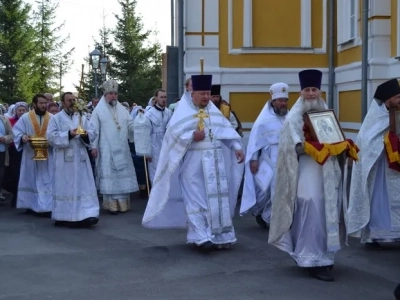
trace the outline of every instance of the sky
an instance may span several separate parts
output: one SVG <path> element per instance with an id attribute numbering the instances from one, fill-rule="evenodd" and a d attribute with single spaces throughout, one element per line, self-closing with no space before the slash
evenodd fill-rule
<path id="1" fill-rule="evenodd" d="M 84 64 L 84 59 L 94 48 L 93 37 L 98 38 L 98 33 L 103 24 L 103 11 L 106 17 L 105 22 L 107 27 L 114 27 L 116 23 L 114 13 L 120 13 L 120 6 L 117 0 L 59 0 L 59 7 L 57 11 L 57 24 L 66 23 L 60 34 L 64 36 L 70 35 L 70 39 L 64 46 L 64 53 L 75 47 L 73 58 L 74 62 L 69 72 L 63 77 L 62 82 L 65 91 L 75 91 L 74 84 L 79 84 L 81 69 L 81 65 Z M 137 13 L 141 15 L 144 28 L 158 31 L 157 36 L 152 37 L 152 40 L 158 40 L 161 44 L 163 51 L 171 41 L 171 28 L 170 0 L 137 0 Z M 35 3 L 35 0 L 27 0 L 28 3 Z"/>

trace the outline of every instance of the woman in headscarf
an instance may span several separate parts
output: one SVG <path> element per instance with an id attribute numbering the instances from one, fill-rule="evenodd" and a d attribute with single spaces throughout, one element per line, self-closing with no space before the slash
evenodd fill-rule
<path id="1" fill-rule="evenodd" d="M 7 113 L 3 114 L 7 117 L 10 118 L 14 116 L 15 108 L 15 104 L 13 104 L 9 106 Z"/>
<path id="2" fill-rule="evenodd" d="M 60 110 L 58 104 L 54 102 L 50 102 L 47 106 L 47 110 L 50 114 L 54 115 L 58 113 Z"/>
<path id="3" fill-rule="evenodd" d="M 13 194 L 12 201 L 11 203 L 12 207 L 16 207 L 16 203 L 18 187 L 20 171 L 21 161 L 22 155 L 22 151 L 18 152 L 15 147 L 14 143 L 11 143 L 8 148 L 9 158 L 9 165 L 6 167 L 5 172 L 7 180 L 3 180 L 3 188 L 9 192 Z M 14 109 L 14 115 L 9 118 L 12 127 L 14 126 L 21 116 L 29 111 L 28 105 L 24 102 L 16 102 Z"/>

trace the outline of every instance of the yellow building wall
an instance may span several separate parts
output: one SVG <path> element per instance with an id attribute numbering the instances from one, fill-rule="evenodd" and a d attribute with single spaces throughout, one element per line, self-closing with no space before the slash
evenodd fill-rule
<path id="1" fill-rule="evenodd" d="M 241 48 L 243 45 L 243 24 L 244 20 L 243 13 L 243 0 L 237 0 L 233 2 L 233 11 L 232 15 L 233 21 L 233 25 L 232 29 L 233 35 L 233 48 Z M 220 47 L 221 45 L 221 39 L 224 39 L 226 42 L 226 50 L 220 48 L 220 52 L 228 53 L 228 2 L 228 0 L 220 1 Z M 223 11 L 221 11 L 221 2 L 226 2 L 224 8 L 226 9 Z M 225 27 L 221 27 L 221 23 L 225 23 Z M 221 21 L 221 17 L 225 19 L 224 21 Z M 220 64 L 222 68 L 222 64 L 220 63 Z"/>
<path id="2" fill-rule="evenodd" d="M 301 17 L 300 13 L 301 9 L 301 1 L 284 0 L 274 1 L 268 1 L 268 7 L 266 10 L 266 0 L 253 0 L 252 8 L 253 12 L 252 16 L 253 22 L 253 47 L 301 47 L 301 38 L 300 34 L 301 26 Z M 294 25 L 290 28 L 288 24 L 282 25 L 282 19 L 289 22 Z"/>
<path id="3" fill-rule="evenodd" d="M 361 123 L 362 121 L 361 115 L 362 111 L 361 104 L 361 90 L 352 90 L 350 91 L 345 91 L 339 92 L 339 121 L 342 122 Z"/>
<path id="4" fill-rule="evenodd" d="M 300 1 L 294 1 L 294 7 L 292 0 L 269 1 L 263 0 L 254 0 L 253 15 L 253 42 L 257 45 L 265 45 L 271 47 L 270 45 L 278 45 L 282 47 L 285 43 L 299 46 L 300 34 L 300 10 L 297 11 L 297 16 L 294 16 L 294 9 Z M 219 0 L 220 17 L 219 20 L 220 31 L 219 42 L 220 50 L 219 54 L 220 58 L 220 66 L 225 68 L 323 68 L 328 67 L 328 54 L 298 54 L 286 53 L 251 54 L 235 55 L 229 54 L 228 39 L 228 0 Z M 232 44 L 233 48 L 241 48 L 243 44 L 243 0 L 232 0 L 233 10 Z M 318 0 L 312 0 L 313 9 L 312 16 L 312 42 L 314 47 L 321 47 L 322 43 L 322 1 Z M 274 21 L 268 20 L 267 14 L 275 13 L 274 7 L 278 9 L 278 16 L 274 16 Z M 285 15 L 280 16 L 285 8 Z M 294 38 L 293 42 L 288 40 Z M 291 5 L 287 5 L 290 1 Z"/>
<path id="5" fill-rule="evenodd" d="M 311 30 L 312 36 L 312 47 L 315 48 L 322 48 L 323 44 L 323 18 L 321 17 L 323 13 L 323 1 L 317 0 L 313 0 L 311 1 L 312 13 L 312 18 L 311 22 L 312 26 Z M 328 46 L 327 44 L 327 48 L 328 50 Z M 300 0 L 299 3 L 301 2 Z"/>
<path id="6" fill-rule="evenodd" d="M 229 102 L 233 111 L 236 113 L 241 123 L 242 122 L 254 122 L 258 116 L 265 104 L 271 97 L 268 92 L 231 92 L 229 96 Z M 289 92 L 289 109 L 292 107 L 299 97 L 300 93 L 298 92 Z M 323 99 L 327 98 L 324 91 L 322 94 Z"/>
<path id="7" fill-rule="evenodd" d="M 398 3 L 396 2 L 400 1 L 400 0 L 391 0 L 391 55 L 392 57 L 396 57 L 397 55 L 397 33 L 399 29 L 397 27 L 397 23 L 398 19 L 400 16 L 397 15 L 397 7 Z"/>

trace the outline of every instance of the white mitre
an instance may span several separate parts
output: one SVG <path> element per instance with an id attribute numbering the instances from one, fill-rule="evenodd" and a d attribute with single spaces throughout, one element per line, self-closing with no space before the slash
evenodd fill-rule
<path id="1" fill-rule="evenodd" d="M 284 83 L 281 82 L 273 84 L 270 88 L 271 100 L 279 99 L 280 98 L 284 98 L 288 99 L 289 97 L 289 86 L 285 83 Z"/>
<path id="2" fill-rule="evenodd" d="M 104 95 L 111 92 L 115 92 L 118 93 L 118 82 L 112 79 L 106 81 L 102 84 L 102 88 L 104 93 Z"/>

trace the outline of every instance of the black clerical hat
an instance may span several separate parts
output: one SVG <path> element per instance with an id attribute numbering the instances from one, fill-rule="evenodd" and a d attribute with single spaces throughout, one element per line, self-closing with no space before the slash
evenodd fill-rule
<path id="1" fill-rule="evenodd" d="M 213 95 L 217 96 L 221 95 L 220 93 L 221 89 L 221 85 L 212 85 L 211 90 L 211 95 Z"/>
<path id="2" fill-rule="evenodd" d="M 387 100 L 396 95 L 400 94 L 400 87 L 399 83 L 397 79 L 392 79 L 383 83 L 378 86 L 375 92 L 374 98 L 383 102 L 387 101 Z"/>
<path id="3" fill-rule="evenodd" d="M 195 91 L 211 91 L 212 79 L 212 75 L 193 75 L 191 76 L 192 82 L 192 90 Z"/>
<path id="4" fill-rule="evenodd" d="M 321 89 L 322 73 L 321 71 L 314 69 L 309 69 L 299 72 L 299 78 L 301 89 L 302 90 L 306 88 L 314 87 L 315 88 Z"/>

